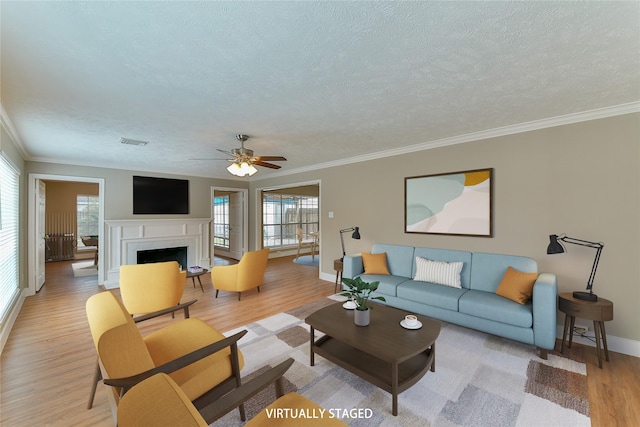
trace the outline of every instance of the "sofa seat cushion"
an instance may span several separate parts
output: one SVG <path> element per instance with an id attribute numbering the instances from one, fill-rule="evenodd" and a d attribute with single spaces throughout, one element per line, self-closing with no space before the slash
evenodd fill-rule
<path id="1" fill-rule="evenodd" d="M 531 328 L 533 324 L 532 306 L 531 302 L 523 305 L 507 299 L 493 293 L 475 290 L 470 290 L 461 296 L 459 303 L 459 311 L 465 314 L 498 322 L 525 328 Z"/>
<path id="2" fill-rule="evenodd" d="M 379 281 L 379 286 L 374 294 L 376 295 L 380 294 L 393 296 L 397 296 L 396 289 L 397 285 L 406 281 L 409 280 L 407 277 L 397 276 L 392 275 L 372 274 L 362 274 L 358 276 L 361 277 L 363 281 L 368 282 L 372 282 Z"/>
<path id="3" fill-rule="evenodd" d="M 430 305 L 454 311 L 458 311 L 458 302 L 462 295 L 469 291 L 466 289 L 453 287 L 427 282 L 408 280 L 397 286 L 397 297 Z"/>

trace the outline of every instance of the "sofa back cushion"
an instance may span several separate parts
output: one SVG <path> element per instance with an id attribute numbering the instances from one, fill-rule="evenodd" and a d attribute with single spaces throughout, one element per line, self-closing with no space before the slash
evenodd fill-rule
<path id="1" fill-rule="evenodd" d="M 495 293 L 508 267 L 512 267 L 520 272 L 533 273 L 537 272 L 537 265 L 536 261 L 528 257 L 475 252 L 472 256 L 471 278 L 470 289 L 479 290 Z"/>
<path id="2" fill-rule="evenodd" d="M 413 277 L 413 267 L 414 247 L 409 246 L 386 244 L 374 244 L 371 251 L 372 254 L 378 254 L 386 252 L 388 270 L 391 275 L 400 276 L 409 278 Z"/>
<path id="3" fill-rule="evenodd" d="M 410 277 L 415 277 L 416 269 L 416 265 L 415 257 L 425 258 L 433 261 L 456 262 L 463 262 L 463 266 L 460 275 L 461 288 L 469 289 L 470 285 L 471 264 L 472 256 L 471 252 L 453 250 L 429 248 L 416 247 L 414 253 L 412 271 Z"/>

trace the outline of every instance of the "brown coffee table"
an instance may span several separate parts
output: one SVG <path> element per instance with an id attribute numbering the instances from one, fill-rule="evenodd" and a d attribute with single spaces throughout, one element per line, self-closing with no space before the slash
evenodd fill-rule
<path id="1" fill-rule="evenodd" d="M 374 308 L 371 314 L 370 325 L 365 327 L 356 326 L 353 319 L 354 315 L 353 310 L 347 310 L 342 307 L 342 301 L 323 308 L 309 315 L 304 321 L 310 325 L 310 365 L 314 366 L 314 357 L 316 353 L 382 389 L 392 394 L 392 415 L 397 415 L 397 396 L 420 380 L 428 370 L 435 371 L 435 341 L 440 332 L 441 325 L 439 321 L 422 316 L 417 316 L 422 325 L 420 329 L 410 330 L 403 328 L 400 323 L 408 312 L 380 304 L 370 303 Z M 315 341 L 314 330 L 326 333 Z"/>

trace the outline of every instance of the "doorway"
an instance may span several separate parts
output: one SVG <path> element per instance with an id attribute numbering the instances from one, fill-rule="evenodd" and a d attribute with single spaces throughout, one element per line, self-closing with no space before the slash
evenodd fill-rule
<path id="1" fill-rule="evenodd" d="M 217 255 L 222 257 L 240 260 L 242 256 L 248 249 L 248 235 L 247 231 L 248 217 L 248 190 L 231 188 L 213 187 L 211 201 L 212 199 L 211 246 L 212 260 Z"/>
<path id="2" fill-rule="evenodd" d="M 44 183 L 48 181 L 98 184 L 98 252 L 102 251 L 103 241 L 102 233 L 104 221 L 104 179 L 97 178 L 31 173 L 29 174 L 28 193 L 28 280 L 27 296 L 34 295 L 46 281 L 44 270 L 44 263 L 46 255 L 45 246 L 45 224 L 44 210 L 47 203 Z M 98 283 L 104 283 L 103 260 L 98 256 Z"/>
<path id="3" fill-rule="evenodd" d="M 298 243 L 298 230 L 302 231 L 303 236 L 314 236 L 318 244 L 318 259 L 321 259 L 321 221 L 320 208 L 321 184 L 319 180 L 289 184 L 284 186 L 256 188 L 256 204 L 257 208 L 256 221 L 256 238 L 258 247 L 268 247 L 279 256 L 297 255 Z"/>

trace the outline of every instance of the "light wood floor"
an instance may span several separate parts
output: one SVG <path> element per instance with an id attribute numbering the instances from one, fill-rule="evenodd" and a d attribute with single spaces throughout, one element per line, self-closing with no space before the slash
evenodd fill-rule
<path id="1" fill-rule="evenodd" d="M 3 427 L 24 426 L 111 426 L 112 422 L 105 389 L 98 388 L 93 409 L 87 411 L 86 407 L 95 361 L 95 353 L 86 320 L 84 306 L 86 299 L 99 291 L 96 276 L 73 278 L 70 262 L 47 263 L 47 283 L 37 295 L 27 298 L 3 352 L 0 369 L 0 423 Z M 192 307 L 191 316 L 203 319 L 223 332 L 333 294 L 334 283 L 319 280 L 317 268 L 300 266 L 293 263 L 290 256 L 269 261 L 261 292 L 251 291 L 244 294 L 239 303 L 236 294 L 222 293 L 216 300 L 208 274 L 203 276 L 204 293 L 189 280 L 182 300 L 199 299 Z M 599 370 L 594 349 L 587 349 L 589 393 L 593 426 L 623 426 L 640 425 L 640 359 L 611 352 L 611 361 Z M 144 333 L 173 321 L 170 316 L 140 324 Z"/>

